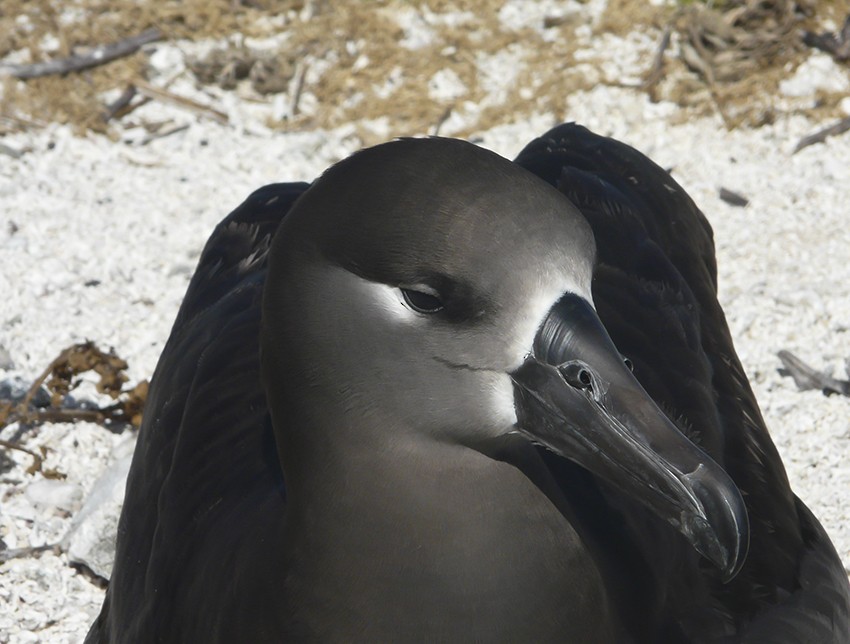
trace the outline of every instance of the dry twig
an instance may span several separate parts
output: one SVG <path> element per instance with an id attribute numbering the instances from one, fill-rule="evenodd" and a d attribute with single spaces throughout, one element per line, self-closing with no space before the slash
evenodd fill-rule
<path id="1" fill-rule="evenodd" d="M 187 130 L 190 126 L 187 124 L 175 125 L 177 124 L 164 128 L 156 132 L 149 134 L 141 141 L 139 145 L 144 146 L 157 139 L 164 138 L 176 133 Z"/>
<path id="2" fill-rule="evenodd" d="M 629 82 L 611 82 L 610 85 L 623 88 L 644 90 L 651 93 L 657 84 L 663 77 L 663 69 L 664 55 L 670 44 L 674 24 L 676 18 L 674 17 L 668 23 L 663 32 L 654 56 L 652 65 L 643 75 L 643 80 L 637 83 Z"/>
<path id="3" fill-rule="evenodd" d="M 227 114 L 223 112 L 202 104 L 192 99 L 175 94 L 169 91 L 152 85 L 138 78 L 134 83 L 138 92 L 150 98 L 160 100 L 171 103 L 180 107 L 186 108 L 212 118 L 221 123 L 226 124 L 229 120 Z"/>
<path id="4" fill-rule="evenodd" d="M 41 129 L 47 127 L 48 124 L 46 122 L 16 115 L 9 114 L 0 114 L 0 122 L 4 122 L 14 126 L 22 128 L 22 129 L 33 128 Z"/>
<path id="5" fill-rule="evenodd" d="M 157 29 L 151 28 L 135 36 L 112 43 L 95 47 L 88 53 L 40 63 L 8 65 L 0 67 L 0 73 L 4 72 L 16 78 L 25 80 L 50 75 L 61 75 L 94 67 L 131 54 L 137 51 L 141 46 L 162 39 L 162 33 Z"/>
<path id="6" fill-rule="evenodd" d="M 840 32 L 834 33 L 830 32 L 826 32 L 819 34 L 815 34 L 811 32 L 805 32 L 803 38 L 804 43 L 811 47 L 819 49 L 832 55 L 834 59 L 840 62 L 850 61 L 850 13 L 845 20 L 844 24 Z"/>
<path id="7" fill-rule="evenodd" d="M 25 453 L 29 455 L 33 458 L 33 462 L 27 470 L 27 473 L 32 474 L 41 470 L 44 458 L 44 456 L 25 447 L 15 442 L 0 439 L 0 447 Z"/>
<path id="8" fill-rule="evenodd" d="M 35 555 L 39 555 L 48 551 L 52 551 L 57 554 L 61 551 L 61 544 L 43 544 L 45 545 L 2 550 L 0 553 L 0 563 L 4 563 L 16 558 L 30 557 Z"/>
<path id="9" fill-rule="evenodd" d="M 307 72 L 307 64 L 299 60 L 291 82 L 292 88 L 291 92 L 290 115 L 294 118 L 299 112 L 299 105 L 304 86 L 305 77 Z"/>
<path id="10" fill-rule="evenodd" d="M 451 115 L 453 110 L 453 106 L 448 106 L 442 114 L 433 128 L 430 136 L 439 136 L 440 131 L 442 127 Z"/>
<path id="11" fill-rule="evenodd" d="M 651 92 L 663 76 L 663 69 L 664 55 L 669 46 L 673 29 L 674 20 L 670 20 L 665 28 L 653 59 L 653 63 L 640 86 L 643 89 Z"/>
<path id="12" fill-rule="evenodd" d="M 801 139 L 794 148 L 792 155 L 809 146 L 818 143 L 823 143 L 830 136 L 839 135 L 850 130 L 850 117 L 847 117 L 834 124 L 818 131 Z"/>
<path id="13" fill-rule="evenodd" d="M 802 391 L 814 389 L 820 389 L 826 395 L 837 393 L 850 397 L 850 381 L 836 379 L 811 367 L 787 350 L 782 350 L 777 354 L 783 364 L 784 371 L 793 378 L 798 388 Z"/>
<path id="14" fill-rule="evenodd" d="M 137 92 L 136 87 L 132 84 L 127 86 L 120 96 L 117 99 L 107 106 L 104 116 L 104 121 L 108 121 L 116 117 L 120 117 L 126 115 L 130 111 L 141 104 L 141 102 L 132 107 L 130 106 L 132 99 L 136 96 Z"/>

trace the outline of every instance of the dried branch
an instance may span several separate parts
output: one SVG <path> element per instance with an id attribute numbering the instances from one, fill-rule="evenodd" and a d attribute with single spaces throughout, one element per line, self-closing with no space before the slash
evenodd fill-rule
<path id="1" fill-rule="evenodd" d="M 143 45 L 162 39 L 163 35 L 158 29 L 152 28 L 134 36 L 112 43 L 95 47 L 88 53 L 40 63 L 5 65 L 0 68 L 0 73 L 5 73 L 19 79 L 25 80 L 50 75 L 61 75 L 94 67 L 134 53 Z"/>
<path id="2" fill-rule="evenodd" d="M 661 79 L 663 75 L 663 69 L 664 55 L 670 44 L 674 21 L 672 19 L 665 28 L 654 57 L 652 65 L 644 80 L 641 84 L 641 88 L 650 91 L 654 88 Z"/>
<path id="3" fill-rule="evenodd" d="M 290 115 L 294 118 L 299 112 L 299 105 L 304 86 L 308 65 L 300 60 L 298 63 L 291 82 L 291 90 Z"/>
<path id="4" fill-rule="evenodd" d="M 16 558 L 30 557 L 41 554 L 48 551 L 53 551 L 56 555 L 61 552 L 61 544 L 45 544 L 40 546 L 34 546 L 12 549 L 8 549 L 0 551 L 0 563 L 4 563 Z"/>
<path id="5" fill-rule="evenodd" d="M 0 447 L 25 453 L 33 457 L 33 462 L 27 470 L 27 473 L 32 474 L 41 470 L 44 458 L 43 455 L 37 453 L 17 443 L 0 439 Z"/>
<path id="6" fill-rule="evenodd" d="M 669 47 L 676 18 L 679 14 L 677 13 L 668 23 L 663 32 L 651 66 L 643 75 L 643 79 L 639 82 L 629 82 L 613 81 L 606 83 L 611 86 L 632 89 L 644 90 L 651 94 L 657 84 L 663 76 L 663 70 L 664 54 Z"/>
<path id="7" fill-rule="evenodd" d="M 838 122 L 803 138 L 797 144 L 791 154 L 794 154 L 808 146 L 818 143 L 823 143 L 830 136 L 839 135 L 850 130 L 850 117 L 846 117 Z"/>
<path id="8" fill-rule="evenodd" d="M 431 132 L 431 136 L 439 136 L 440 131 L 442 127 L 445 123 L 450 117 L 453 111 L 453 106 L 448 106 L 441 115 Z"/>
<path id="9" fill-rule="evenodd" d="M 850 14 L 848 14 L 841 31 L 836 33 L 828 32 L 817 34 L 810 32 L 805 32 L 803 36 L 803 40 L 806 45 L 819 49 L 832 55 L 835 60 L 841 62 L 850 61 Z"/>
<path id="10" fill-rule="evenodd" d="M 149 134 L 141 141 L 139 145 L 144 146 L 157 139 L 161 139 L 182 131 L 189 129 L 190 125 L 188 124 L 182 124 L 180 125 L 173 125 L 170 127 L 164 128 L 156 132 Z"/>
<path id="11" fill-rule="evenodd" d="M 787 350 L 779 351 L 778 356 L 783 363 L 784 371 L 793 378 L 797 386 L 801 391 L 818 389 L 827 395 L 834 393 L 850 396 L 850 381 L 836 379 L 811 367 Z"/>
<path id="12" fill-rule="evenodd" d="M 129 111 L 130 103 L 137 93 L 135 86 L 131 84 L 127 86 L 120 96 L 114 101 L 107 106 L 103 121 L 107 122 L 117 116 L 123 116 Z"/>
<path id="13" fill-rule="evenodd" d="M 36 128 L 41 129 L 47 127 L 48 124 L 46 122 L 16 115 L 15 115 L 5 113 L 0 115 L 0 122 L 5 122 L 11 125 L 25 129 L 28 128 Z"/>
<path id="14" fill-rule="evenodd" d="M 138 92 L 153 99 L 161 100 L 199 113 L 208 116 L 221 123 L 226 124 L 229 120 L 227 114 L 188 98 L 173 93 L 169 91 L 152 85 L 140 79 L 133 81 L 138 91 Z"/>

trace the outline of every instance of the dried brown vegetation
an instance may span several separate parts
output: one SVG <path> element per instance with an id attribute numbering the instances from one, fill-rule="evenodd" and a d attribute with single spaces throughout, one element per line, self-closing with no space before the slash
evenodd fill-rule
<path id="1" fill-rule="evenodd" d="M 563 116 L 565 97 L 599 83 L 619 84 L 623 80 L 581 70 L 574 58 L 581 12 L 546 17 L 546 39 L 535 29 L 504 25 L 497 16 L 505 0 L 436 0 L 419 4 L 395 0 L 359 2 L 244 0 L 135 1 L 80 0 L 71 7 L 53 0 L 8 0 L 0 15 L 0 57 L 26 49 L 32 63 L 69 55 L 83 48 L 122 40 L 149 28 L 158 28 L 167 40 L 219 41 L 222 45 L 210 55 L 189 60 L 197 84 L 249 91 L 258 100 L 271 93 L 285 92 L 290 95 L 290 113 L 270 125 L 288 129 L 306 129 L 388 117 L 391 135 L 434 132 L 453 110 L 466 114 L 471 130 L 484 129 L 535 112 Z M 840 23 L 839 3 L 831 0 L 727 0 L 710 6 L 698 3 L 655 8 L 643 0 L 610 0 L 606 13 L 593 30 L 622 35 L 637 28 L 660 31 L 669 26 L 674 35 L 655 82 L 646 84 L 656 99 L 671 99 L 692 112 L 720 111 L 729 126 L 766 123 L 775 117 L 774 101 L 779 81 L 790 73 L 804 57 L 803 30 L 818 31 L 818 21 L 828 17 Z M 109 131 L 103 92 L 122 89 L 149 78 L 147 53 L 141 51 L 108 64 L 78 73 L 22 81 L 6 78 L 1 107 L 7 129 L 25 123 L 55 121 L 73 123 L 82 130 Z M 429 84 L 443 70 L 449 68 L 465 89 L 452 99 L 430 99 Z M 513 81 L 495 98 L 481 62 L 488 57 L 500 57 Z M 399 14 L 423 25 L 429 37 L 414 45 L 405 42 Z M 276 50 L 255 51 L 244 44 L 244 37 L 269 37 L 285 32 L 284 44 Z M 822 95 L 811 108 L 835 112 L 839 97 Z M 309 106 L 298 105 L 302 90 L 312 95 Z M 365 130 L 360 133 L 366 144 L 372 136 Z M 447 19 L 461 12 L 465 19 Z"/>
<path id="2" fill-rule="evenodd" d="M 148 382 L 144 380 L 125 390 L 127 363 L 111 351 L 103 352 L 92 341 L 73 345 L 63 350 L 33 382 L 20 400 L 0 400 L 0 429 L 13 423 L 27 426 L 50 422 L 69 422 L 81 420 L 106 424 L 129 424 L 137 428 L 141 423 L 143 409 L 148 391 Z M 97 392 L 109 396 L 115 403 L 104 406 L 89 405 L 84 407 L 67 405 L 67 395 L 81 384 L 81 375 L 92 371 L 98 378 L 95 384 Z M 33 457 L 33 463 L 27 471 L 31 473 L 40 471 L 45 454 L 43 450 L 40 454 L 12 441 L 1 440 L 0 447 L 24 452 Z M 38 407 L 33 402 L 43 385 L 50 396 L 50 405 Z M 57 473 L 43 472 L 47 476 L 57 478 Z"/>
<path id="3" fill-rule="evenodd" d="M 679 60 L 697 77 L 671 84 L 670 93 L 680 105 L 689 106 L 694 79 L 699 81 L 729 128 L 741 125 L 756 126 L 772 122 L 777 114 L 775 102 L 780 82 L 803 61 L 809 50 L 803 39 L 804 28 L 816 24 L 816 17 L 822 18 L 835 12 L 831 3 L 818 3 L 813 0 L 730 0 L 719 3 L 720 9 L 697 4 L 690 5 L 672 19 L 679 34 Z M 816 96 L 810 107 L 818 110 L 821 116 L 835 116 L 841 96 L 824 94 Z"/>

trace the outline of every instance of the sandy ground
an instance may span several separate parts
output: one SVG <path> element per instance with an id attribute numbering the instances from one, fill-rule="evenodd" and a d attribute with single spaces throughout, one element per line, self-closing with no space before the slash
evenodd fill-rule
<path id="1" fill-rule="evenodd" d="M 127 359 L 131 383 L 151 375 L 203 243 L 215 224 L 254 189 L 268 182 L 309 179 L 362 145 L 364 129 L 379 138 L 386 122 L 355 123 L 331 130 L 284 132 L 268 130 L 257 106 L 223 92 L 214 96 L 231 121 L 226 125 L 184 109 L 155 102 L 138 110 L 138 118 L 168 120 L 188 128 L 148 143 L 143 128 L 124 128 L 115 142 L 101 135 L 75 136 L 68 127 L 53 125 L 7 136 L 3 142 L 22 156 L 0 155 L 0 383 L 24 389 L 64 347 L 89 339 Z M 474 135 L 471 139 L 506 156 L 514 156 L 528 140 L 560 120 L 573 120 L 636 146 L 671 171 L 708 215 L 716 234 L 721 296 L 743 362 L 796 492 L 823 522 L 846 564 L 850 564 L 850 399 L 797 390 L 792 380 L 780 376 L 777 350 L 789 349 L 815 366 L 844 377 L 844 359 L 850 357 L 850 226 L 850 134 L 791 155 L 797 140 L 824 125 L 800 116 L 779 116 L 775 123 L 755 130 L 726 131 L 717 116 L 682 121 L 676 105 L 652 102 L 634 90 L 600 87 L 564 97 L 561 110 L 503 123 Z M 0 438 L 48 450 L 45 465 L 67 475 L 59 482 L 26 472 L 31 457 L 18 452 L 0 452 L 0 548 L 12 549 L 60 542 L 100 473 L 126 445 L 127 437 L 90 423 L 3 428 Z M 50 552 L 0 563 L 0 642 L 80 642 L 103 597 L 102 587 L 70 565 L 65 554 Z M 812 98 L 820 85 L 850 89 L 850 74 L 823 54 L 813 54 L 803 72 L 789 78 L 780 102 Z M 636 35 L 627 38 L 605 37 L 609 71 L 632 77 L 651 55 L 655 37 Z M 153 62 L 167 69 L 181 64 L 181 50 L 160 45 Z M 746 208 L 729 206 L 718 198 L 720 186 L 748 197 Z M 172 88 L 208 101 L 210 96 L 178 82 Z M 74 393 L 79 400 L 97 398 L 89 382 Z"/>

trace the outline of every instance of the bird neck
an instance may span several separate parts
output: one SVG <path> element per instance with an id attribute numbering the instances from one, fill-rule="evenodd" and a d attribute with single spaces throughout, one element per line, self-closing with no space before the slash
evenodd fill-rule
<path id="1" fill-rule="evenodd" d="M 320 457 L 299 451 L 299 463 L 286 472 L 288 489 L 284 546 L 287 563 L 287 600 L 299 605 L 298 623 L 314 623 L 324 637 L 346 637 L 352 621 L 368 626 L 370 640 L 407 632 L 438 639 L 453 639 L 470 632 L 470 624 L 480 624 L 482 639 L 495 639 L 514 632 L 516 639 L 544 640 L 556 633 L 573 633 L 572 641 L 600 641 L 573 630 L 582 614 L 597 614 L 595 623 L 612 624 L 607 594 L 595 563 L 565 516 L 519 468 L 462 446 L 423 440 L 400 440 L 376 450 L 376 444 L 358 442 L 336 451 L 328 445 Z M 326 615 L 349 615 L 336 632 Z M 322 614 L 311 615 L 309 606 L 323 606 Z"/>

